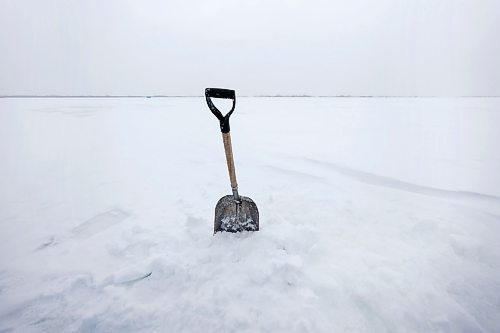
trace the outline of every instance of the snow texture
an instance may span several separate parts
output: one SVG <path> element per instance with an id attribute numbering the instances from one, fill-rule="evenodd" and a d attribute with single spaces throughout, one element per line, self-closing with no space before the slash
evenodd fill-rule
<path id="1" fill-rule="evenodd" d="M 500 332 L 500 98 L 240 98 L 231 124 L 234 153 L 240 193 L 253 199 L 260 211 L 260 232 L 212 235 L 214 207 L 220 197 L 231 193 L 218 123 L 201 98 L 101 99 L 0 99 L 0 332 Z"/>

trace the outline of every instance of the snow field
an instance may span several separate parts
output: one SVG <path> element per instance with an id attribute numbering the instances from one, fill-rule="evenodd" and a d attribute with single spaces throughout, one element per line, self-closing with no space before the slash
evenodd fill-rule
<path id="1" fill-rule="evenodd" d="M 494 332 L 500 330 L 500 149 L 500 99 L 238 98 L 231 124 L 234 154 L 240 193 L 253 199 L 259 207 L 261 232 L 212 235 L 214 207 L 219 197 L 231 193 L 218 124 L 201 98 L 144 99 L 0 99 L 0 280 L 0 331 L 12 332 L 257 332 Z"/>

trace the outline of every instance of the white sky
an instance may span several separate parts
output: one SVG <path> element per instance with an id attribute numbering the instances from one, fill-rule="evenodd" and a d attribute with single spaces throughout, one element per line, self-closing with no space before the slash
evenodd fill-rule
<path id="1" fill-rule="evenodd" d="M 354 0 L 348 1 L 292 0 L 286 1 L 174 0 L 0 0 L 0 94 L 144 94 L 201 95 L 206 86 L 218 86 L 237 89 L 237 94 L 394 95 L 500 95 L 500 0 Z"/>

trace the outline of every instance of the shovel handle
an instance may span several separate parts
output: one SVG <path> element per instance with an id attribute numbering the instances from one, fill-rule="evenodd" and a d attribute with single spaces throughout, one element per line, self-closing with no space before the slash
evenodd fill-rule
<path id="1" fill-rule="evenodd" d="M 235 171 L 234 160 L 232 150 L 231 137 L 229 132 L 227 133 L 222 133 L 223 140 L 226 158 L 228 170 L 230 178 L 231 187 L 233 190 L 233 195 L 235 190 L 237 191 L 238 185 L 236 179 L 236 175 Z"/>
<path id="2" fill-rule="evenodd" d="M 235 92 L 234 90 L 218 88 L 206 88 L 205 91 L 206 102 L 212 113 L 216 116 L 220 123 L 221 133 L 229 133 L 230 129 L 229 122 L 229 118 L 233 112 L 235 107 Z M 230 111 L 224 116 L 217 108 L 212 101 L 211 98 L 231 99 L 233 103 L 232 102 L 232 107 Z"/>
<path id="3" fill-rule="evenodd" d="M 231 186 L 234 198 L 238 202 L 240 202 L 240 198 L 238 192 L 233 154 L 231 140 L 229 122 L 229 118 L 233 112 L 235 107 L 235 92 L 234 90 L 218 88 L 206 88 L 205 91 L 206 102 L 211 111 L 217 118 L 220 122 L 220 126 L 222 134 L 226 158 L 228 170 L 229 173 Z M 212 98 L 232 99 L 233 103 L 231 109 L 225 116 L 216 108 L 211 99 Z"/>

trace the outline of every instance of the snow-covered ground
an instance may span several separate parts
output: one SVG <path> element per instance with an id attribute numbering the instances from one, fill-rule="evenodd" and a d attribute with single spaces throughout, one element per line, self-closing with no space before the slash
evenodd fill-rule
<path id="1" fill-rule="evenodd" d="M 480 332 L 500 332 L 500 98 L 238 98 L 231 125 L 240 194 L 253 198 L 260 210 L 261 232 L 212 235 L 214 206 L 230 190 L 218 122 L 209 111 L 203 98 L 166 98 L 68 99 L 0 99 L 0 332 Z"/>

